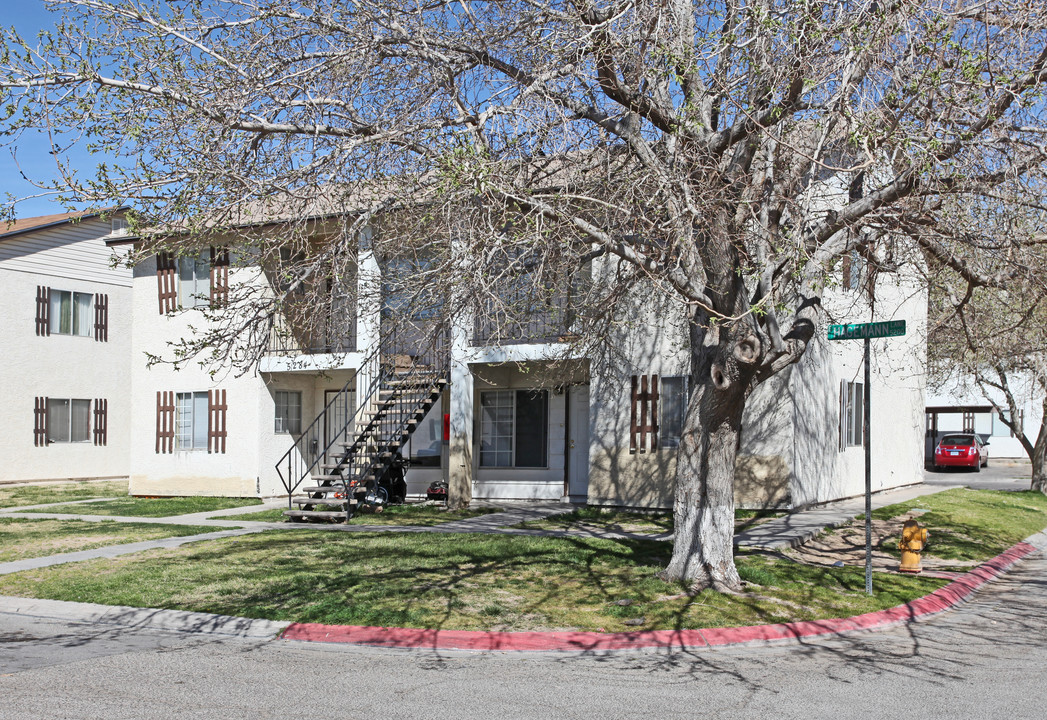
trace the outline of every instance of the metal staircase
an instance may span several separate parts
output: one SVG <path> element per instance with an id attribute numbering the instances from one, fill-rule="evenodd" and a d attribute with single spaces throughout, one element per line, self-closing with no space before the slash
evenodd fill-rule
<path id="1" fill-rule="evenodd" d="M 349 520 L 362 505 L 379 506 L 385 502 L 378 482 L 427 413 L 439 400 L 448 382 L 444 365 L 405 355 L 381 355 L 373 358 L 341 392 L 351 392 L 349 385 L 355 383 L 362 399 L 353 412 L 346 413 L 344 425 L 322 449 L 306 439 L 317 436 L 316 430 L 338 398 L 334 398 L 276 466 L 288 494 L 288 510 L 283 513 L 293 521 L 334 520 Z"/>

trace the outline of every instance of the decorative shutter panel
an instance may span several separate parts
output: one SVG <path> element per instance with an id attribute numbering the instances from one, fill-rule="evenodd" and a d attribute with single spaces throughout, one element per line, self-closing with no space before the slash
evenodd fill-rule
<path id="1" fill-rule="evenodd" d="M 631 454 L 637 452 L 637 425 L 638 377 L 634 374 L 631 378 L 631 398 L 630 421 L 630 446 L 629 450 Z"/>
<path id="2" fill-rule="evenodd" d="M 36 300 L 36 336 L 50 336 L 49 314 L 50 306 L 50 287 L 38 286 Z"/>
<path id="3" fill-rule="evenodd" d="M 227 432 L 226 425 L 227 406 L 225 390 L 208 390 L 208 453 L 225 453 Z"/>
<path id="4" fill-rule="evenodd" d="M 175 393 L 167 391 L 157 391 L 156 436 L 155 453 L 160 454 L 172 453 L 174 448 Z"/>
<path id="5" fill-rule="evenodd" d="M 159 313 L 164 314 L 174 311 L 177 307 L 177 265 L 173 254 L 166 252 L 160 252 L 157 256 L 157 270 Z"/>
<path id="6" fill-rule="evenodd" d="M 108 342 L 108 294 L 95 294 L 95 340 L 101 342 Z"/>
<path id="7" fill-rule="evenodd" d="M 34 405 L 34 445 L 37 447 L 47 447 L 47 397 L 36 397 Z"/>
<path id="8" fill-rule="evenodd" d="M 659 394 L 660 388 L 659 377 L 656 373 L 651 375 L 650 398 L 650 423 L 649 428 L 651 435 L 651 452 L 656 451 L 659 447 L 658 443 L 659 431 Z"/>
<path id="9" fill-rule="evenodd" d="M 228 299 L 229 284 L 228 279 L 230 256 L 228 248 L 222 247 L 211 247 L 210 286 L 210 299 L 213 306 L 224 304 Z"/>
<path id="10" fill-rule="evenodd" d="M 107 399 L 94 399 L 94 444 L 97 446 L 107 446 Z"/>
<path id="11" fill-rule="evenodd" d="M 659 395 L 657 374 L 631 377 L 630 447 L 630 453 L 646 453 L 648 446 L 648 435 L 650 438 L 650 449 L 654 452 L 658 447 L 658 403 Z M 637 407 L 639 407 L 639 419 L 637 419 Z"/>
<path id="12" fill-rule="evenodd" d="M 839 447 L 840 451 L 845 451 L 848 445 L 847 441 L 848 427 L 848 384 L 846 380 L 840 382 L 840 404 L 839 427 Z"/>

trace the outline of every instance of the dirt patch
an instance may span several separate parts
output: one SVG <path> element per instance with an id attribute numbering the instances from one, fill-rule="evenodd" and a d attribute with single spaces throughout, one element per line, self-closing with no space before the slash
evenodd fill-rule
<path id="1" fill-rule="evenodd" d="M 812 565 L 831 566 L 841 563 L 845 566 L 865 566 L 865 520 L 859 520 L 824 533 L 801 546 L 786 551 L 786 555 L 800 562 Z M 902 525 L 910 516 L 906 514 L 886 520 L 872 519 L 872 565 L 874 570 L 884 572 L 897 571 L 901 559 L 897 546 Z M 942 569 L 974 567 L 979 562 L 935 558 L 924 553 L 922 560 L 923 569 L 931 571 Z M 933 531 L 928 545 L 933 547 Z"/>

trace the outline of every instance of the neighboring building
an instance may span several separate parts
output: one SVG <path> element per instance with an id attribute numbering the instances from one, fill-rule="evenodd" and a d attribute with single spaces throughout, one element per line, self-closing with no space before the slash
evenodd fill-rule
<path id="1" fill-rule="evenodd" d="M 933 448 L 942 435 L 952 432 L 977 433 L 988 446 L 989 458 L 1029 458 L 1020 441 L 1001 420 L 1000 411 L 1007 412 L 1003 393 L 995 392 L 989 396 L 984 395 L 972 377 L 954 378 L 928 389 L 926 412 L 926 435 L 925 458 L 930 463 L 933 459 Z M 1043 397 L 1029 377 L 1014 372 L 1010 378 L 1015 399 L 1018 401 L 1026 436 L 1034 444 L 1041 428 Z"/>
<path id="2" fill-rule="evenodd" d="M 0 307 L 4 310 L 0 329 L 0 374 L 5 399 L 0 411 L 4 431 L 0 436 L 0 480 L 9 481 L 126 477 L 130 467 L 131 269 L 113 264 L 113 252 L 105 242 L 123 233 L 122 213 L 118 209 L 106 215 L 73 213 L 36 217 L 0 225 Z"/>

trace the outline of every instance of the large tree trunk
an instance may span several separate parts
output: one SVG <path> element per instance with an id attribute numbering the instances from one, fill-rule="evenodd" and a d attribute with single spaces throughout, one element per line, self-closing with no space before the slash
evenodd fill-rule
<path id="1" fill-rule="evenodd" d="M 1047 454 L 1047 388 L 1043 388 L 1041 383 L 1041 389 L 1045 390 L 1041 408 L 1040 428 L 1031 452 L 1029 453 L 1032 466 L 1031 490 L 1047 494 L 1047 470 L 1045 470 L 1045 461 Z"/>
<path id="2" fill-rule="evenodd" d="M 742 585 L 733 561 L 735 460 L 741 429 L 741 418 L 752 384 L 754 367 L 759 356 L 760 344 L 741 322 L 730 328 L 713 326 L 707 330 L 697 318 L 692 321 L 692 374 L 696 387 L 689 404 L 677 457 L 676 492 L 674 507 L 674 547 L 670 563 L 660 575 L 664 580 L 687 583 L 695 590 L 710 587 L 722 591 L 738 591 Z"/>

